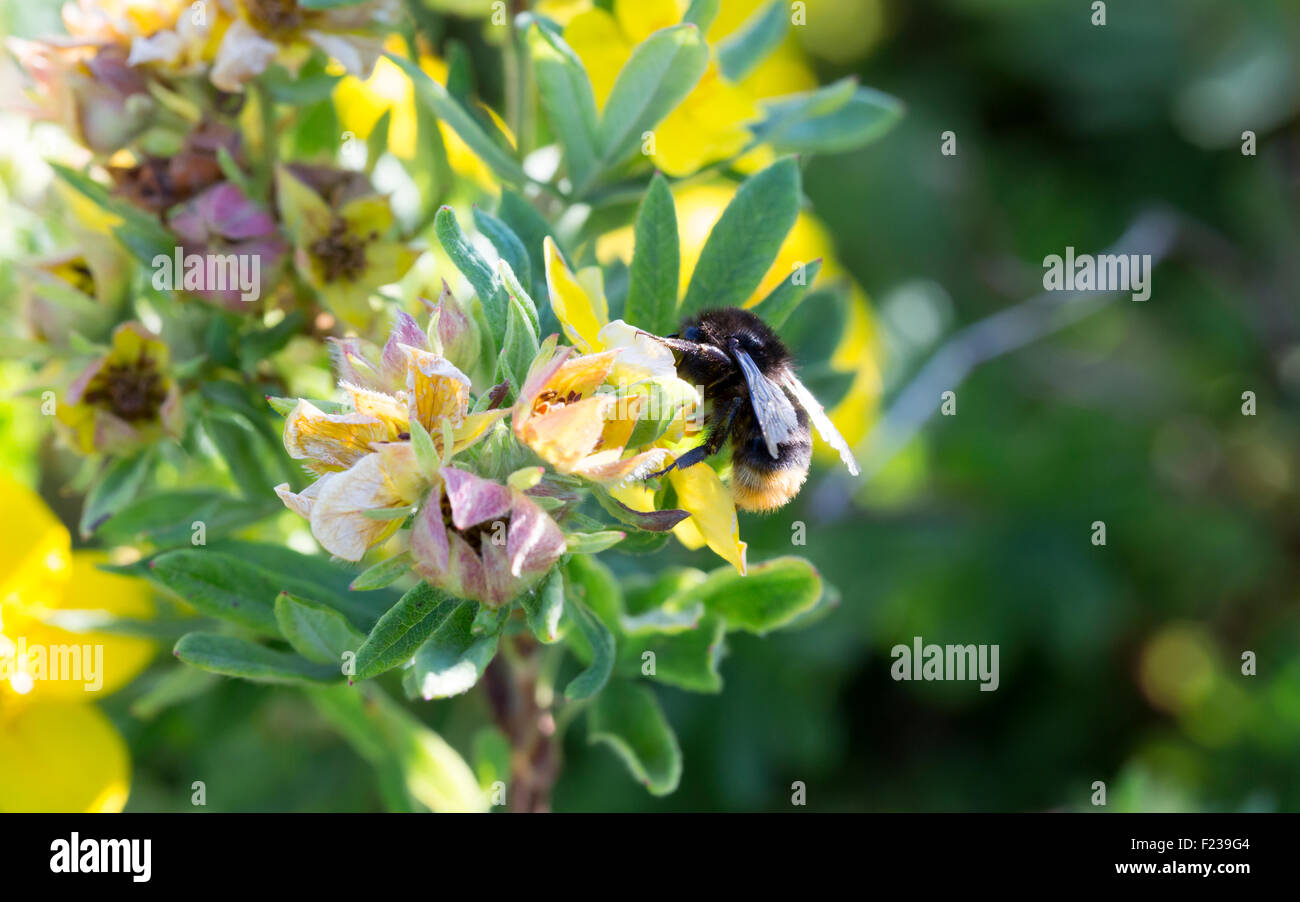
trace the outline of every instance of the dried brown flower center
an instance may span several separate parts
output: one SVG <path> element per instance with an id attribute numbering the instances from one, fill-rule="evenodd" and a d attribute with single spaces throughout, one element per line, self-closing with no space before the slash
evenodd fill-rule
<path id="1" fill-rule="evenodd" d="M 85 402 L 106 407 L 117 416 L 129 422 L 148 420 L 156 418 L 166 396 L 162 378 L 151 359 L 145 354 L 135 361 L 128 363 L 115 363 L 107 365 L 84 395 Z"/>
<path id="2" fill-rule="evenodd" d="M 492 534 L 499 532 L 503 535 L 508 532 L 510 520 L 510 514 L 474 525 L 464 530 L 459 530 L 453 525 L 451 503 L 445 492 L 441 497 L 440 504 L 440 509 L 444 525 L 447 529 L 456 532 L 466 541 L 476 554 L 481 552 L 482 544 L 486 537 L 490 542 Z"/>
<path id="3" fill-rule="evenodd" d="M 373 230 L 368 236 L 360 237 L 350 232 L 342 219 L 334 219 L 328 234 L 312 243 L 310 248 L 312 256 L 322 263 L 326 281 L 355 281 L 366 267 L 366 245 L 379 237 Z"/>
<path id="4" fill-rule="evenodd" d="M 267 31 L 275 33 L 289 32 L 301 26 L 303 19 L 303 13 L 299 8 L 297 0 L 245 0 L 245 7 L 250 17 Z"/>

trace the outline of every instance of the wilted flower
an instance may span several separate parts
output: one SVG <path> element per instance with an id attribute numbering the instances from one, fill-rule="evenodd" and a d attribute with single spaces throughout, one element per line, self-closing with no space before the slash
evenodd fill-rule
<path id="1" fill-rule="evenodd" d="M 218 160 L 220 148 L 225 148 L 236 161 L 241 157 L 240 136 L 227 127 L 208 121 L 189 132 L 176 153 L 166 156 L 147 155 L 131 166 L 109 166 L 108 171 L 115 184 L 117 192 L 136 205 L 153 212 L 163 212 L 224 179 Z"/>
<path id="2" fill-rule="evenodd" d="M 113 453 L 166 436 L 179 437 L 182 413 L 179 390 L 168 372 L 169 352 L 166 344 L 138 323 L 128 321 L 114 331 L 110 349 L 87 367 L 68 389 L 65 402 L 58 406 L 57 417 L 74 448 L 85 455 L 98 451 Z"/>
<path id="3" fill-rule="evenodd" d="M 296 0 L 225 0 L 224 7 L 233 11 L 235 18 L 224 33 L 210 72 L 211 83 L 223 91 L 237 92 L 274 62 L 294 71 L 306 60 L 314 46 L 339 62 L 348 73 L 362 77 L 369 75 L 383 48 L 383 38 L 367 32 L 374 24 L 395 23 L 396 3 L 391 0 L 373 0 L 369 2 L 322 8 L 323 4 L 306 5 Z"/>
<path id="4" fill-rule="evenodd" d="M 356 194 L 352 184 L 343 182 L 329 202 L 300 177 L 302 170 L 283 167 L 277 172 L 277 195 L 281 216 L 295 245 L 295 266 L 306 281 L 318 292 L 325 307 L 351 324 L 363 328 L 374 316 L 367 302 L 374 289 L 401 279 L 416 259 L 417 252 L 388 236 L 395 220 L 386 197 L 374 193 Z"/>
<path id="5" fill-rule="evenodd" d="M 429 582 L 460 598 L 473 599 L 495 608 L 516 598 L 545 574 L 566 550 L 566 539 L 560 528 L 540 506 L 519 489 L 485 479 L 458 468 L 444 466 L 415 519 L 411 537 L 411 550 L 417 572 Z"/>
<path id="6" fill-rule="evenodd" d="M 411 430 L 417 427 L 428 434 L 438 455 L 448 459 L 478 441 L 508 411 L 500 410 L 469 413 L 470 380 L 448 361 L 431 350 L 426 335 L 409 315 L 401 313 L 380 356 L 354 339 L 336 345 L 336 362 L 343 388 L 351 398 L 351 411 L 327 414 L 309 400 L 299 399 L 287 413 L 284 434 L 286 451 L 320 477 L 302 493 L 294 493 L 286 483 L 275 488 L 288 507 L 310 519 L 313 533 L 323 548 L 346 560 L 359 560 L 368 549 L 393 533 L 402 521 L 369 518 L 364 512 L 414 504 L 436 474 L 425 470 L 413 448 Z"/>
<path id="7" fill-rule="evenodd" d="M 259 284 L 266 284 L 288 248 L 279 235 L 273 218 L 249 200 L 239 188 L 230 182 L 223 182 L 213 186 L 172 212 L 168 223 L 183 241 L 185 254 L 212 255 L 235 255 L 252 258 L 252 265 L 258 268 Z M 217 290 L 211 286 L 194 292 L 201 297 L 236 310 L 245 309 L 241 287 L 237 284 L 229 284 L 225 290 Z"/>
<path id="8" fill-rule="evenodd" d="M 33 261 L 23 267 L 23 317 L 34 339 L 63 346 L 74 331 L 84 336 L 93 337 L 106 332 L 118 305 L 124 299 L 130 283 L 129 263 L 118 243 L 107 236 L 81 232 L 77 236 L 77 249 Z"/>
<path id="9" fill-rule="evenodd" d="M 120 149 L 149 126 L 155 111 L 155 102 L 147 93 L 145 79 L 128 64 L 126 47 L 115 45 L 99 46 L 73 38 L 32 41 L 10 38 L 6 44 L 33 81 L 26 112 L 34 118 L 52 121 L 63 127 L 72 138 L 97 153 L 108 154 Z"/>

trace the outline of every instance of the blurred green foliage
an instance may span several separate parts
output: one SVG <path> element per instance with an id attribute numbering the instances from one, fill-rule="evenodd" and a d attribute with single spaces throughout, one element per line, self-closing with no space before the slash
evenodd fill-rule
<path id="1" fill-rule="evenodd" d="M 625 779 L 619 761 L 571 730 L 556 810 L 790 810 L 791 783 L 806 783 L 809 810 L 1089 810 L 1094 780 L 1108 784 L 1108 810 L 1300 810 L 1300 614 L 1300 323 L 1297 292 L 1300 182 L 1300 8 L 1283 0 L 1110 2 L 1106 26 L 1093 26 L 1083 0 L 857 0 L 877 27 L 850 60 L 818 40 L 811 55 L 823 84 L 850 73 L 908 102 L 904 124 L 862 153 L 816 157 L 805 171 L 805 189 L 845 265 L 872 295 L 887 350 L 885 405 L 947 334 L 1040 291 L 1042 258 L 1069 245 L 1094 252 L 1113 242 L 1138 211 L 1162 203 L 1184 217 L 1179 248 L 1156 272 L 1150 302 L 1120 301 L 1067 330 L 977 370 L 958 391 L 958 415 L 935 418 L 875 481 L 850 486 L 841 474 L 820 470 L 786 517 L 741 516 L 754 561 L 791 552 L 790 520 L 807 522 L 806 555 L 843 594 L 837 609 L 801 630 L 767 636 L 729 635 L 721 696 L 659 690 L 688 762 L 678 792 L 656 799 Z M 206 781 L 209 810 L 355 810 L 381 807 L 371 773 L 296 692 L 222 680 L 185 705 L 142 708 L 170 660 L 105 705 L 129 740 L 136 764 L 131 810 L 188 810 L 191 781 Z M 927 642 L 1000 644 L 1001 688 L 982 694 L 975 683 L 893 682 L 889 649 L 920 634 Z M 421 714 L 457 749 L 472 748 L 484 700 L 473 696 L 421 707 Z M 1240 153 L 1244 129 L 1259 133 L 1258 156 Z M 678 549 L 664 553 L 663 564 L 705 560 Z M 1241 675 L 1244 650 L 1258 655 L 1258 675 Z M 1257 394 L 1258 414 L 1242 416 L 1242 391 Z M 940 154 L 941 133 L 953 131 L 957 156 Z M 1107 545 L 1093 545 L 1091 523 L 1106 522 Z"/>

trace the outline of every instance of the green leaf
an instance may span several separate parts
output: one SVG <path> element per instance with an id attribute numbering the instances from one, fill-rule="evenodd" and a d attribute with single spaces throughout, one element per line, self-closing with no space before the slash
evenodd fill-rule
<path id="1" fill-rule="evenodd" d="M 510 312 L 497 361 L 494 378 L 494 382 L 509 381 L 511 388 L 511 397 L 517 394 L 532 362 L 537 356 L 539 345 L 534 318 L 530 318 L 521 296 L 521 289 L 511 273 L 510 280 L 515 284 L 508 294 Z M 509 272 L 509 266 L 503 260 L 501 264 L 504 272 Z M 522 298 L 527 299 L 527 295 L 522 293 Z M 526 301 L 531 307 L 531 298 Z"/>
<path id="2" fill-rule="evenodd" d="M 710 308 L 742 305 L 758 286 L 775 259 L 799 212 L 800 194 L 799 170 L 794 158 L 785 158 L 745 180 L 710 233 L 692 276 L 681 310 L 683 315 L 693 315 Z"/>
<path id="3" fill-rule="evenodd" d="M 759 101 L 765 112 L 765 118 L 752 129 L 756 141 L 761 143 L 770 141 L 778 137 L 783 131 L 796 123 L 837 110 L 849 102 L 857 89 L 859 82 L 855 76 L 849 76 L 813 90 L 785 95 Z"/>
<path id="4" fill-rule="evenodd" d="M 654 381 L 633 387 L 632 391 L 642 395 L 644 400 L 640 408 L 632 431 L 626 442 L 626 447 L 639 448 L 654 442 L 668 430 L 681 413 L 683 406 L 689 402 L 693 405 L 698 403 L 696 390 L 681 379 L 667 385 Z"/>
<path id="5" fill-rule="evenodd" d="M 583 604 L 571 596 L 566 606 L 566 613 L 577 626 L 592 652 L 591 665 L 571 681 L 565 689 L 566 700 L 573 701 L 588 698 L 601 691 L 610 676 L 615 659 L 615 644 L 613 635 L 603 622 Z"/>
<path id="6" fill-rule="evenodd" d="M 246 334 L 240 340 L 239 351 L 241 363 L 245 372 L 252 372 L 272 355 L 282 350 L 295 335 L 299 333 L 304 317 L 302 311 L 291 311 L 281 320 L 270 328 L 256 331 Z"/>
<path id="7" fill-rule="evenodd" d="M 208 550 L 226 553 L 238 558 L 243 562 L 268 572 L 277 582 L 280 590 L 307 597 L 328 605 L 344 614 L 354 626 L 364 632 L 370 629 L 377 620 L 399 597 L 389 590 L 360 594 L 350 590 L 351 571 L 321 556 L 304 555 L 278 544 L 226 540 L 211 544 Z"/>
<path id="8" fill-rule="evenodd" d="M 412 560 L 410 552 L 402 552 L 367 568 L 350 583 L 349 588 L 354 591 L 369 591 L 386 587 L 411 572 Z"/>
<path id="9" fill-rule="evenodd" d="M 705 581 L 674 597 L 673 602 L 677 604 L 700 602 L 711 612 L 725 618 L 729 629 L 739 629 L 761 635 L 791 623 L 801 614 L 816 605 L 824 592 L 821 577 L 809 562 L 801 558 L 789 556 L 774 559 L 749 568 L 748 574 L 742 577 L 732 568 L 718 568 Z"/>
<path id="10" fill-rule="evenodd" d="M 695 629 L 706 612 L 702 603 L 693 603 L 671 606 L 657 606 L 636 614 L 625 614 L 620 619 L 621 632 L 625 635 L 635 635 L 648 633 L 673 634 Z"/>
<path id="11" fill-rule="evenodd" d="M 372 684 L 362 687 L 341 686 L 309 689 L 308 695 L 322 715 L 335 725 L 359 754 L 372 763 L 382 783 L 391 777 L 400 793 L 411 797 L 427 809 L 437 812 L 479 812 L 488 810 L 488 802 L 468 764 L 445 740 Z"/>
<path id="12" fill-rule="evenodd" d="M 640 205 L 635 223 L 635 248 L 630 271 L 630 279 L 624 319 L 631 324 L 658 335 L 666 335 L 675 330 L 679 287 L 680 255 L 678 227 L 674 201 L 666 179 L 656 172 Z"/>
<path id="13" fill-rule="evenodd" d="M 52 168 L 58 177 L 101 208 L 121 218 L 124 224 L 115 229 L 115 234 L 142 262 L 152 265 L 153 258 L 159 254 L 171 256 L 176 241 L 167 229 L 153 216 L 112 195 L 108 189 L 84 174 L 57 163 L 51 163 Z"/>
<path id="14" fill-rule="evenodd" d="M 539 304 L 539 311 L 546 311 L 541 318 L 543 328 L 538 330 L 540 335 L 548 335 L 558 330 L 558 324 L 549 308 L 548 295 L 545 278 L 544 241 L 548 236 L 556 240 L 550 225 L 542 215 L 526 200 L 516 192 L 504 189 L 496 214 L 520 239 L 530 258 L 531 295 Z M 551 319 L 548 325 L 547 316 Z"/>
<path id="15" fill-rule="evenodd" d="M 341 675 L 336 668 L 311 662 L 295 654 L 278 651 L 238 637 L 197 632 L 184 635 L 175 645 L 174 654 L 182 661 L 201 670 L 258 682 L 298 685 L 314 685 L 341 679 Z"/>
<path id="16" fill-rule="evenodd" d="M 793 271 L 761 301 L 751 310 L 774 329 L 779 329 L 793 313 L 805 296 L 821 270 L 822 260 L 818 258 Z"/>
<path id="17" fill-rule="evenodd" d="M 737 82 L 743 79 L 777 47 L 786 36 L 790 22 L 789 4 L 781 0 L 777 0 L 752 16 L 738 29 L 717 45 L 717 54 L 721 71 L 729 81 Z"/>
<path id="18" fill-rule="evenodd" d="M 204 549 L 171 551 L 154 558 L 149 565 L 149 578 L 187 602 L 202 614 L 227 620 L 266 635 L 276 636 L 279 632 L 273 609 L 274 600 L 282 588 L 272 575 L 231 555 Z"/>
<path id="19" fill-rule="evenodd" d="M 531 629 L 538 640 L 544 644 L 553 644 L 561 638 L 560 624 L 564 611 L 564 582 L 562 569 L 556 566 L 543 583 L 522 597 L 521 602 Z"/>
<path id="20" fill-rule="evenodd" d="M 567 598 L 576 599 L 584 603 L 611 629 L 617 628 L 619 618 L 623 610 L 623 601 L 619 581 L 608 567 L 602 563 L 598 557 L 581 555 L 569 558 L 564 565 Z"/>
<path id="21" fill-rule="evenodd" d="M 345 652 L 356 652 L 365 640 L 365 636 L 351 626 L 343 615 L 332 608 L 314 601 L 287 593 L 281 593 L 274 602 L 274 614 L 281 633 L 295 650 L 305 658 L 319 663 L 339 665 Z"/>
<path id="22" fill-rule="evenodd" d="M 444 206 L 435 216 L 435 233 L 453 263 L 468 280 L 479 298 L 492 335 L 494 348 L 501 347 L 505 334 L 509 313 L 509 300 L 507 294 L 489 265 L 483 258 L 461 229 L 451 208 Z"/>
<path id="23" fill-rule="evenodd" d="M 360 680 L 369 679 L 407 662 L 424 642 L 456 609 L 460 601 L 422 582 L 407 593 L 387 612 L 381 616 L 365 642 L 357 652 L 355 679 Z"/>
<path id="24" fill-rule="evenodd" d="M 116 458 L 105 469 L 87 494 L 79 522 L 79 532 L 83 538 L 89 538 L 103 522 L 115 512 L 134 498 L 152 467 L 154 458 L 149 450 L 134 455 Z"/>
<path id="25" fill-rule="evenodd" d="M 491 241 L 502 261 L 507 263 L 512 271 L 524 285 L 532 285 L 531 261 L 521 240 L 505 222 L 476 206 L 473 209 L 473 217 L 476 228 Z"/>
<path id="26" fill-rule="evenodd" d="M 422 473 L 432 473 L 438 469 L 440 460 L 436 447 L 429 432 L 418 419 L 411 418 L 409 422 L 409 429 L 412 447 Z"/>
<path id="27" fill-rule="evenodd" d="M 496 781 L 507 785 L 511 777 L 511 750 L 509 740 L 499 728 L 492 726 L 480 728 L 475 734 L 472 745 L 472 758 L 474 770 L 481 790 L 488 792 Z"/>
<path id="28" fill-rule="evenodd" d="M 256 433 L 237 415 L 223 411 L 211 411 L 203 420 L 203 427 L 219 451 L 232 480 L 238 489 L 252 501 L 265 498 L 267 489 L 275 480 L 269 476 L 267 468 L 260 456 L 258 449 L 264 446 Z"/>
<path id="29" fill-rule="evenodd" d="M 460 603 L 453 611 L 415 652 L 411 669 L 404 675 L 404 680 L 415 693 L 426 700 L 451 697 L 466 692 L 476 684 L 497 652 L 499 632 L 477 637 L 471 630 L 479 607 L 478 602 L 466 601 Z"/>
<path id="30" fill-rule="evenodd" d="M 388 108 L 376 122 L 366 140 L 367 154 L 365 167 L 367 173 L 371 173 L 381 155 L 387 150 L 390 126 L 392 115 L 392 108 Z"/>
<path id="31" fill-rule="evenodd" d="M 274 499 L 262 500 L 243 499 L 223 493 L 207 490 L 187 490 L 146 495 L 126 504 L 101 525 L 97 532 L 107 542 L 128 543 L 136 539 L 144 539 L 161 546 L 188 544 L 195 534 L 195 523 L 202 523 L 208 540 L 241 529 L 282 510 L 284 506 Z"/>
<path id="32" fill-rule="evenodd" d="M 571 181 L 576 185 L 585 184 L 597 166 L 600 154 L 598 140 L 598 116 L 592 85 L 582 62 L 558 34 L 533 23 L 527 30 L 526 37 L 542 104 L 553 133 L 562 145 Z"/>
<path id="33" fill-rule="evenodd" d="M 606 742 L 624 763 L 635 779 L 645 785 L 651 794 L 658 796 L 669 794 L 677 788 L 682 770 L 681 752 L 675 734 L 666 719 L 653 692 L 648 687 L 628 682 L 616 681 L 608 686 L 592 705 L 588 717 L 588 738 L 591 743 Z"/>
<path id="34" fill-rule="evenodd" d="M 406 73 L 413 83 L 421 102 L 431 108 L 435 114 L 450 126 L 479 158 L 489 166 L 499 178 L 512 185 L 522 185 L 526 179 L 523 171 L 518 162 L 486 133 L 472 114 L 451 96 L 443 86 L 434 81 L 413 62 L 399 55 L 387 53 L 387 57 Z"/>
<path id="35" fill-rule="evenodd" d="M 707 32 L 719 13 L 721 0 L 692 0 L 683 18 L 683 22 L 697 25 L 702 32 Z"/>
<path id="36" fill-rule="evenodd" d="M 626 538 L 626 533 L 618 530 L 603 530 L 594 532 L 578 532 L 570 533 L 566 538 L 567 551 L 576 554 L 595 554 L 614 546 Z"/>
<path id="37" fill-rule="evenodd" d="M 847 103 L 832 112 L 795 121 L 784 127 L 769 141 L 778 152 L 811 153 L 841 153 L 859 148 L 883 136 L 901 120 L 905 108 L 902 102 L 891 96 L 870 88 L 859 88 Z"/>
<path id="38" fill-rule="evenodd" d="M 510 263 L 503 259 L 498 262 L 498 273 L 512 303 L 517 303 L 526 316 L 532 334 L 539 339 L 539 320 L 537 308 L 535 303 L 517 276 Z M 528 265 L 525 257 L 524 264 Z"/>
<path id="39" fill-rule="evenodd" d="M 609 166 L 618 165 L 635 153 L 644 132 L 652 130 L 687 96 L 707 69 L 709 52 L 700 28 L 692 24 L 683 24 L 658 30 L 636 47 L 617 77 L 606 103 L 598 131 L 602 164 Z"/>
<path id="40" fill-rule="evenodd" d="M 726 623 L 720 616 L 709 615 L 700 619 L 694 628 L 674 633 L 652 632 L 635 634 L 620 641 L 617 670 L 620 675 L 631 677 L 639 676 L 688 691 L 703 693 L 716 693 L 721 691 L 723 683 L 718 667 L 725 644 Z M 648 660 L 654 661 L 654 673 L 646 673 Z M 652 659 L 647 657 L 647 652 L 654 654 Z"/>

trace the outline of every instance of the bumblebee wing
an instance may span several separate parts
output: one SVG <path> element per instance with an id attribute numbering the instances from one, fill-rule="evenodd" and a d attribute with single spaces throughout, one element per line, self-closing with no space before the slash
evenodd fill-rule
<path id="1" fill-rule="evenodd" d="M 837 451 L 851 474 L 855 476 L 859 475 L 859 467 L 847 443 L 826 415 L 823 408 L 814 396 L 792 372 L 784 379 L 784 384 L 807 413 L 822 439 Z"/>
<path id="2" fill-rule="evenodd" d="M 742 349 L 734 348 L 733 352 L 746 381 L 752 407 L 761 430 L 770 456 L 774 459 L 778 458 L 778 446 L 789 439 L 798 429 L 797 414 L 789 398 L 779 385 L 766 377 L 750 357 Z"/>

